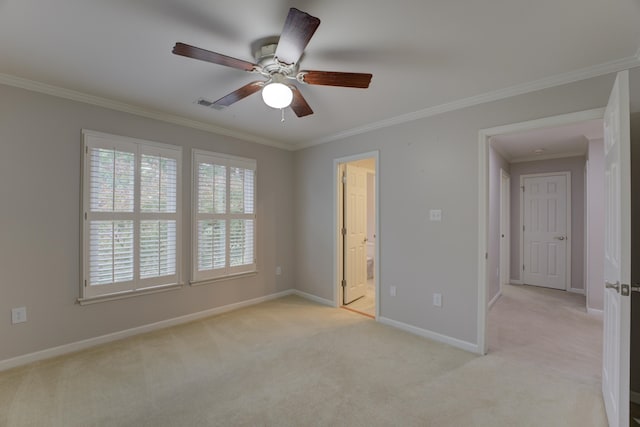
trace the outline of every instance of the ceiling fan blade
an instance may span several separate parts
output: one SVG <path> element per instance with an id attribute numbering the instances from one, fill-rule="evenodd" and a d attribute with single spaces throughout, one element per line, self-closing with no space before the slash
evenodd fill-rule
<path id="1" fill-rule="evenodd" d="M 293 100 L 290 106 L 292 110 L 293 110 L 297 117 L 302 117 L 313 114 L 313 111 L 304 98 L 302 94 L 296 86 L 290 85 L 293 93 Z"/>
<path id="2" fill-rule="evenodd" d="M 306 46 L 320 24 L 320 19 L 312 16 L 295 8 L 290 8 L 276 49 L 275 55 L 279 61 L 289 65 L 295 64 L 300 58 Z"/>
<path id="3" fill-rule="evenodd" d="M 368 88 L 373 74 L 337 72 L 317 71 L 301 71 L 298 75 L 298 80 L 304 83 L 314 85 L 322 85 L 357 88 Z"/>
<path id="4" fill-rule="evenodd" d="M 254 81 L 219 99 L 212 104 L 219 106 L 223 106 L 227 107 L 240 100 L 260 90 L 266 83 L 262 81 Z"/>
<path id="5" fill-rule="evenodd" d="M 208 62 L 239 69 L 246 71 L 251 71 L 253 70 L 258 66 L 250 62 L 231 57 L 221 54 L 203 49 L 193 46 L 178 42 L 175 45 L 172 52 L 177 55 L 183 56 Z"/>

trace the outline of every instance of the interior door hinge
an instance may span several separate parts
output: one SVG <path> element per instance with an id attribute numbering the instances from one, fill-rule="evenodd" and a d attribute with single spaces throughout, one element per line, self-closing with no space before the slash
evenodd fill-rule
<path id="1" fill-rule="evenodd" d="M 84 282 L 84 286 L 87 287 L 87 281 L 85 278 Z"/>
<path id="2" fill-rule="evenodd" d="M 525 190 L 525 186 L 524 185 L 522 186 L 521 187 L 522 192 L 526 191 Z"/>
<path id="3" fill-rule="evenodd" d="M 341 283 L 341 285 L 344 289 L 346 286 L 346 280 L 343 279 Z"/>
<path id="4" fill-rule="evenodd" d="M 347 181 L 347 179 L 346 174 L 343 174 L 342 177 L 342 183 L 346 183 Z"/>
<path id="5" fill-rule="evenodd" d="M 638 284 L 632 284 L 630 287 L 631 292 L 640 292 L 640 285 Z"/>
<path id="6" fill-rule="evenodd" d="M 523 232 L 525 231 L 525 226 L 524 224 L 522 228 Z"/>
<path id="7" fill-rule="evenodd" d="M 523 263 L 522 270 L 525 271 L 525 266 Z"/>
<path id="8" fill-rule="evenodd" d="M 341 231 L 341 233 L 344 237 L 346 234 L 346 228 L 342 228 Z"/>

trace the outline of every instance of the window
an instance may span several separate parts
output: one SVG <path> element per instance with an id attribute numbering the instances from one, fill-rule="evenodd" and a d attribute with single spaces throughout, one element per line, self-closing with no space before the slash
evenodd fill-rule
<path id="1" fill-rule="evenodd" d="M 256 160 L 241 158 L 194 150 L 193 159 L 193 207 L 194 217 L 192 231 L 192 253 L 193 283 L 228 276 L 256 271 L 255 249 L 256 245 L 255 185 L 256 173 Z"/>
<path id="2" fill-rule="evenodd" d="M 83 134 L 83 279 L 81 301 L 108 295 L 131 293 L 179 284 L 180 204 L 180 175 L 181 151 L 179 147 L 104 134 L 85 130 Z"/>

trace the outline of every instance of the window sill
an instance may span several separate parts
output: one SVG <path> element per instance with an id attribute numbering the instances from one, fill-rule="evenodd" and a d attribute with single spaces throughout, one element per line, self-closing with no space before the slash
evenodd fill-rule
<path id="1" fill-rule="evenodd" d="M 191 281 L 190 284 L 192 286 L 198 286 L 211 284 L 219 282 L 232 280 L 242 278 L 256 276 L 258 273 L 257 269 L 256 271 L 241 273 L 224 276 L 219 277 L 210 279 L 206 279 L 197 281 Z"/>
<path id="2" fill-rule="evenodd" d="M 181 284 L 173 284 L 171 285 L 166 285 L 133 291 L 129 291 L 84 298 L 78 298 L 77 301 L 80 305 L 88 305 L 103 302 L 116 300 L 157 293 L 180 289 L 185 285 Z"/>

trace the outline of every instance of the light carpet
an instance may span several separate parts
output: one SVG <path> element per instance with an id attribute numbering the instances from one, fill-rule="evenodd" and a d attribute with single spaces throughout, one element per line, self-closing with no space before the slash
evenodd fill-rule
<path id="1" fill-rule="evenodd" d="M 582 376 L 582 369 L 565 371 L 566 365 L 553 365 L 545 355 L 540 363 L 528 352 L 517 347 L 532 345 L 527 320 L 502 316 L 512 301 L 521 299 L 519 288 L 499 301 L 491 312 L 492 346 L 496 348 L 489 356 L 481 357 L 392 328 L 349 311 L 323 306 L 292 296 L 136 337 L 0 373 L 0 426 L 568 426 L 606 426 L 598 381 L 594 375 Z M 580 324 L 591 321 L 587 314 L 574 318 Z M 565 347 L 572 337 L 564 337 L 555 345 Z M 532 313 L 516 310 L 510 314 L 528 316 Z M 566 355 L 558 348 L 552 354 Z M 522 351 L 531 357 L 520 358 Z"/>

